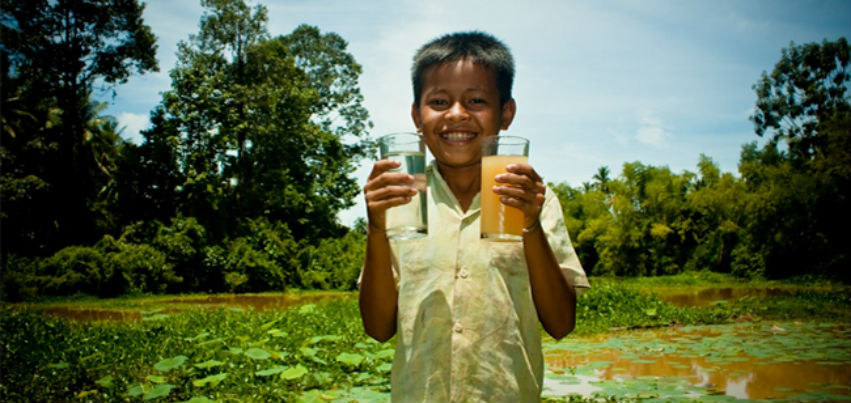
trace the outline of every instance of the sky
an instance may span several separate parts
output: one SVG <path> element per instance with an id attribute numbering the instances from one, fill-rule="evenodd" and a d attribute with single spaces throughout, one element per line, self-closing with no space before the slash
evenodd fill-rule
<path id="1" fill-rule="evenodd" d="M 696 170 L 701 153 L 713 159 L 723 172 L 736 174 L 742 145 L 758 140 L 750 119 L 757 98 L 752 88 L 763 72 L 770 72 L 789 43 L 799 44 L 851 37 L 851 0 L 678 0 L 590 1 L 556 0 L 535 1 L 499 0 L 480 1 L 340 0 L 246 1 L 251 6 L 262 4 L 268 8 L 268 32 L 273 36 L 288 34 L 303 23 L 344 37 L 349 51 L 364 68 L 358 83 L 374 126 L 369 136 L 416 130 L 409 115 L 412 95 L 409 73 L 413 54 L 426 42 L 449 32 L 479 30 L 493 34 L 511 48 L 516 64 L 514 91 L 518 112 L 507 134 L 530 138 L 529 163 L 549 182 L 580 186 L 605 165 L 616 178 L 627 161 L 667 167 L 676 173 Z M 171 83 L 168 73 L 175 66 L 177 43 L 198 32 L 203 9 L 198 0 L 148 0 L 143 17 L 157 37 L 160 72 L 133 76 L 128 82 L 115 88 L 115 97 L 105 93 L 100 98 L 110 104 L 104 113 L 117 117 L 126 139 L 140 143 L 139 131 L 149 127 L 149 115 Z M 353 208 L 339 213 L 340 222 L 348 226 L 366 213 L 362 196 Z M 353 174 L 363 186 L 374 161 L 367 161 Z"/>

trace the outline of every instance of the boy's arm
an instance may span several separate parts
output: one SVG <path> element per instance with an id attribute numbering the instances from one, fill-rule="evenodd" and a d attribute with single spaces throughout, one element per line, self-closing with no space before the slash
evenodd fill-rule
<path id="1" fill-rule="evenodd" d="M 397 302 L 398 296 L 391 266 L 389 242 L 383 229 L 375 229 L 370 225 L 367 236 L 367 245 L 364 266 L 360 286 L 359 303 L 362 320 L 366 334 L 381 342 L 388 340 L 395 334 L 396 328 Z"/>
<path id="2" fill-rule="evenodd" d="M 526 164 L 512 164 L 507 167 L 508 174 L 497 175 L 496 182 L 510 184 L 492 189 L 482 189 L 482 191 L 493 191 L 501 196 L 501 203 L 520 209 L 525 214 L 525 227 L 523 235 L 524 252 L 528 270 L 531 291 L 539 319 L 546 331 L 557 340 L 574 330 L 576 309 L 576 291 L 563 274 L 539 220 L 540 213 L 545 199 L 544 195 L 546 190 L 541 178 L 532 167 Z"/>
<path id="3" fill-rule="evenodd" d="M 391 254 L 390 245 L 385 232 L 386 222 L 386 209 L 408 203 L 416 190 L 411 187 L 398 185 L 412 183 L 414 179 L 409 174 L 387 171 L 399 167 L 400 162 L 389 160 L 381 160 L 376 163 L 364 188 L 369 222 L 364 266 L 360 283 L 359 304 L 363 324 L 366 334 L 382 342 L 388 340 L 395 334 L 396 328 L 398 295 L 391 265 Z"/>
<path id="4" fill-rule="evenodd" d="M 556 339 L 560 339 L 574 330 L 577 297 L 573 285 L 569 284 L 562 272 L 539 221 L 536 220 L 532 225 L 524 230 L 523 238 L 525 259 L 527 264 L 532 295 L 540 321 L 547 332 Z"/>

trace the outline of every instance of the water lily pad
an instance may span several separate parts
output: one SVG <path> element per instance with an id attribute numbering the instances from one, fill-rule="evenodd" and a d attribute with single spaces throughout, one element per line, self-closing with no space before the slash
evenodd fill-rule
<path id="1" fill-rule="evenodd" d="M 184 364 L 184 362 L 189 358 L 183 355 L 179 355 L 171 358 L 164 359 L 155 364 L 154 367 L 156 370 L 164 372 L 177 368 Z"/>
<path id="2" fill-rule="evenodd" d="M 218 384 L 226 378 L 228 374 L 227 372 L 222 372 L 214 375 L 210 375 L 201 379 L 197 379 L 192 381 L 193 386 L 200 387 L 208 385 L 214 386 Z"/>
<path id="3" fill-rule="evenodd" d="M 219 401 L 212 400 L 205 396 L 195 396 L 187 400 L 180 403 L 215 403 Z"/>
<path id="4" fill-rule="evenodd" d="M 105 375 L 105 376 L 95 381 L 100 386 L 108 388 L 108 387 L 112 386 L 113 382 L 114 379 L 112 375 Z"/>
<path id="5" fill-rule="evenodd" d="M 264 377 L 273 375 L 278 374 L 289 368 L 286 366 L 275 366 L 264 370 L 256 371 L 255 373 L 256 375 Z"/>
<path id="6" fill-rule="evenodd" d="M 163 384 L 167 382 L 167 378 L 163 376 L 155 375 L 149 375 L 145 378 L 149 381 L 156 384 Z"/>
<path id="7" fill-rule="evenodd" d="M 143 400 L 151 400 L 169 395 L 171 391 L 175 386 L 171 384 L 157 384 L 149 391 L 143 395 Z"/>
<path id="8" fill-rule="evenodd" d="M 224 362 L 216 360 L 208 360 L 206 361 L 201 363 L 197 363 L 193 366 L 200 369 L 206 369 L 214 367 L 223 365 L 225 363 Z"/>
<path id="9" fill-rule="evenodd" d="M 359 365 L 364 360 L 364 356 L 360 354 L 343 352 L 336 357 L 337 361 L 347 365 L 355 367 Z"/>
<path id="10" fill-rule="evenodd" d="M 247 350 L 244 354 L 250 358 L 257 360 L 263 360 L 267 359 L 271 357 L 270 353 L 265 350 L 260 348 L 255 347 Z"/>
<path id="11" fill-rule="evenodd" d="M 139 384 L 134 384 L 136 385 L 131 385 L 128 389 L 127 394 L 128 396 L 133 397 L 140 396 L 143 392 L 143 385 Z"/>
<path id="12" fill-rule="evenodd" d="M 280 377 L 287 380 L 294 380 L 300 378 L 309 372 L 304 366 L 300 365 L 296 365 L 298 366 L 287 368 L 286 370 L 282 371 Z"/>

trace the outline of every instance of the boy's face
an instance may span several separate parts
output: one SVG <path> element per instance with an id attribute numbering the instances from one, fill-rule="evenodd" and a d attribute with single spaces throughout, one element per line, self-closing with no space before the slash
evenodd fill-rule
<path id="1" fill-rule="evenodd" d="M 418 106 L 412 104 L 412 117 L 416 126 L 423 136 L 432 154 L 441 165 L 452 167 L 462 167 L 481 164 L 481 141 L 484 136 L 497 135 L 499 131 L 507 129 L 513 119 L 516 108 L 514 100 L 509 100 L 501 107 L 495 73 L 489 69 L 465 60 L 446 63 L 429 68 L 424 73 L 423 87 Z"/>

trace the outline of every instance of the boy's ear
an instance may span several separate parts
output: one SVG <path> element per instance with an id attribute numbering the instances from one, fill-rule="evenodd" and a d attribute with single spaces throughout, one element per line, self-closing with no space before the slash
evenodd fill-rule
<path id="1" fill-rule="evenodd" d="M 501 130 L 507 130 L 512 122 L 514 117 L 516 113 L 516 101 L 512 98 L 505 102 L 506 103 L 502 106 L 501 117 Z"/>
<path id="2" fill-rule="evenodd" d="M 417 103 L 412 103 L 411 110 L 411 116 L 414 124 L 417 129 L 417 133 L 422 131 L 421 123 L 419 115 L 419 110 L 416 104 Z"/>

